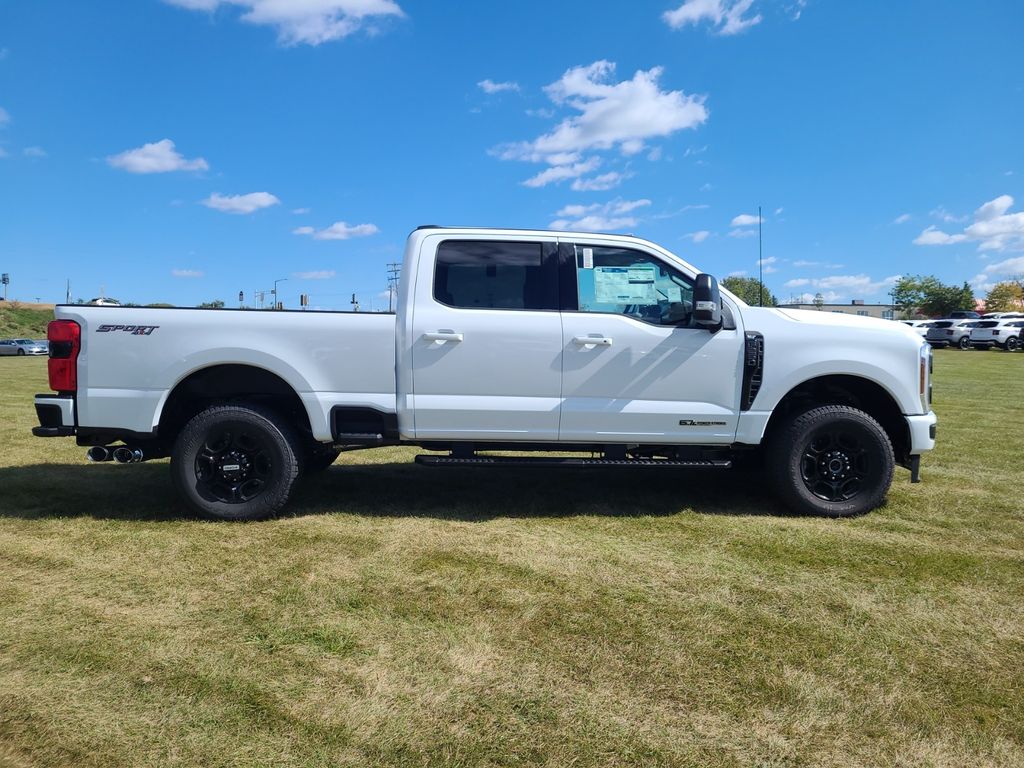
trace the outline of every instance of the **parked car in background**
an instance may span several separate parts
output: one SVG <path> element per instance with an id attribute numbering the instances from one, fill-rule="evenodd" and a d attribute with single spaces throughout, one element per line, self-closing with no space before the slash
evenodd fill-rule
<path id="1" fill-rule="evenodd" d="M 949 313 L 949 319 L 980 319 L 981 315 L 977 311 L 971 310 L 957 310 Z"/>
<path id="2" fill-rule="evenodd" d="M 905 320 L 900 322 L 914 329 L 920 336 L 925 337 L 928 329 L 934 324 L 934 321 L 924 320 Z"/>
<path id="3" fill-rule="evenodd" d="M 954 346 L 964 350 L 971 348 L 970 332 L 976 323 L 982 321 L 974 320 L 945 319 L 932 322 L 932 327 L 928 329 L 925 339 L 934 347 L 941 347 Z"/>
<path id="4" fill-rule="evenodd" d="M 990 312 L 982 315 L 982 319 L 1024 319 L 1024 313 L 1018 312 Z"/>
<path id="5" fill-rule="evenodd" d="M 7 355 L 44 355 L 48 354 L 48 342 L 39 342 L 29 339 L 12 339 L 2 342 L 5 348 L 0 354 Z"/>
<path id="6" fill-rule="evenodd" d="M 1020 336 L 1024 325 L 1024 321 L 1015 319 L 1003 320 L 982 320 L 975 327 L 971 329 L 970 338 L 971 345 L 976 349 L 986 349 L 997 346 L 1007 351 L 1015 351 L 1020 345 Z"/>

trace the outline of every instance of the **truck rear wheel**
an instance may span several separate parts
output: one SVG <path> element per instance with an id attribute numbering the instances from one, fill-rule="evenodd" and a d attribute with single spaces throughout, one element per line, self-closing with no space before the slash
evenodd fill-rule
<path id="1" fill-rule="evenodd" d="M 786 505 L 799 512 L 830 517 L 847 517 L 866 513 L 881 505 L 891 484 L 895 465 L 894 451 L 887 435 L 878 422 L 866 413 L 852 407 L 833 405 L 813 409 L 798 415 L 776 432 L 769 446 L 769 470 L 779 496 Z"/>
<path id="2" fill-rule="evenodd" d="M 272 411 L 253 405 L 224 405 L 204 410 L 189 421 L 178 436 L 170 458 L 173 483 L 189 507 L 204 515 L 224 520 L 260 520 L 274 515 L 286 504 L 299 471 L 300 453 L 294 432 L 285 420 Z"/>

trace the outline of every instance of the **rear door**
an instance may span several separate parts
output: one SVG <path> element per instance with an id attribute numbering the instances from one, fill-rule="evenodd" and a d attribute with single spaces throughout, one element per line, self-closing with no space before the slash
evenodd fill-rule
<path id="1" fill-rule="evenodd" d="M 562 243 L 562 284 L 576 284 L 563 315 L 563 399 L 560 435 L 561 440 L 612 443 L 727 444 L 733 441 L 737 427 L 743 336 L 735 327 L 712 333 L 693 322 L 693 278 L 659 253 L 594 240 Z"/>
<path id="2" fill-rule="evenodd" d="M 412 380 L 411 404 L 416 439 L 552 441 L 558 438 L 562 358 L 562 339 L 557 287 L 557 241 L 552 237 L 508 235 L 497 238 L 465 236 L 449 237 L 441 234 L 424 239 L 417 268 L 411 332 Z"/>

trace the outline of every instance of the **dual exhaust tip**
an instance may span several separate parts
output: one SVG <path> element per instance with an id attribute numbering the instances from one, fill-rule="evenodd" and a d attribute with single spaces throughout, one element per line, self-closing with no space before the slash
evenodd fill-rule
<path id="1" fill-rule="evenodd" d="M 121 446 L 115 448 L 111 448 L 104 446 L 93 446 L 87 450 L 87 457 L 90 462 L 99 462 L 114 461 L 120 464 L 128 464 L 142 462 L 144 458 L 143 450 L 137 447 Z"/>

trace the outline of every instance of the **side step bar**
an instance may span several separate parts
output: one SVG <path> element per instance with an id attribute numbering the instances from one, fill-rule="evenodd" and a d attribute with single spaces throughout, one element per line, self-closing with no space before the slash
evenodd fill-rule
<path id="1" fill-rule="evenodd" d="M 379 433 L 339 433 L 334 436 L 334 444 L 339 445 L 358 445 L 375 446 L 384 443 L 384 436 Z"/>
<path id="2" fill-rule="evenodd" d="M 552 466 L 587 467 L 602 466 L 630 467 L 635 466 L 692 469 L 729 469 L 732 465 L 731 460 L 724 459 L 706 460 L 631 459 L 610 459 L 567 457 L 524 457 L 480 456 L 460 457 L 423 454 L 415 456 L 416 463 L 427 466 L 509 466 L 513 467 Z"/>

